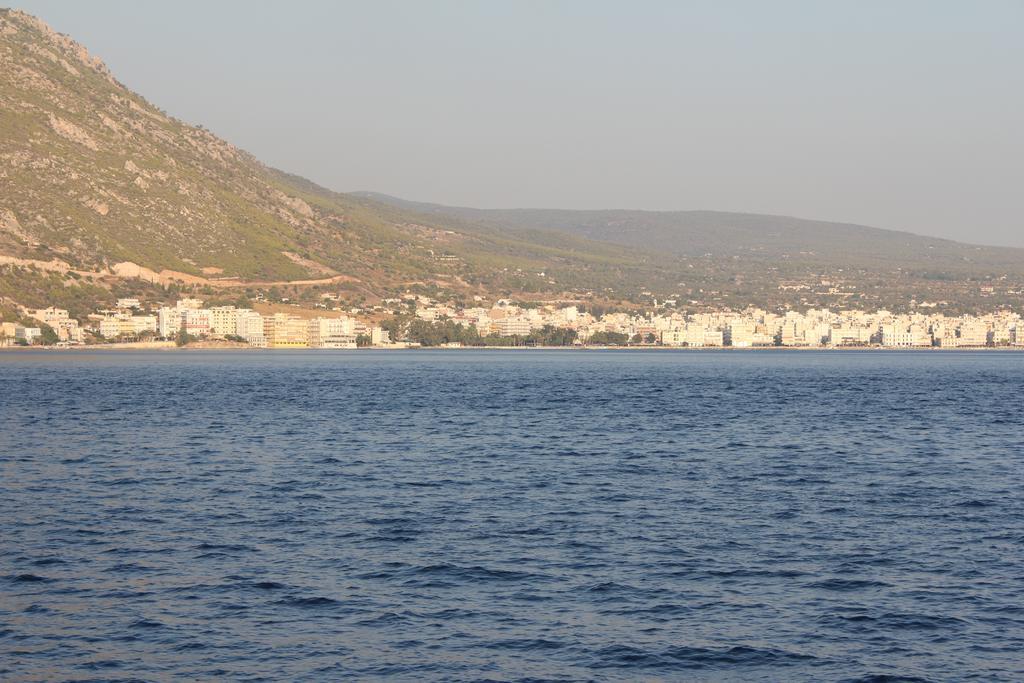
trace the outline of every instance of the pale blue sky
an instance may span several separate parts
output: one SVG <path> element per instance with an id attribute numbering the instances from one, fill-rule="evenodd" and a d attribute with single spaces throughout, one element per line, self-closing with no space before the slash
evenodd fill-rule
<path id="1" fill-rule="evenodd" d="M 15 5 L 39 16 L 104 59 L 122 82 L 184 121 L 203 125 L 269 163 L 341 191 L 373 190 L 418 200 L 486 207 L 709 209 L 774 213 L 861 223 L 977 242 L 1024 245 L 1024 1 L 880 1 L 538 2 L 253 1 L 23 0 Z"/>

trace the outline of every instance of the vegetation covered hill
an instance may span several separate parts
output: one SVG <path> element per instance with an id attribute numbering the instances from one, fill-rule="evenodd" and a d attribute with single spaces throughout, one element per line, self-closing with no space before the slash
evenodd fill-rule
<path id="1" fill-rule="evenodd" d="M 695 305 L 826 305 L 838 302 L 899 307 L 916 298 L 949 299 L 967 307 L 999 304 L 1012 298 L 1024 275 L 1024 251 L 975 247 L 875 229 L 771 217 L 693 212 L 484 211 L 406 202 L 383 196 L 332 192 L 300 177 L 272 169 L 208 131 L 174 119 L 119 83 L 104 64 L 80 45 L 32 16 L 13 10 L 0 10 L 0 305 L 65 305 L 80 314 L 119 295 L 167 297 L 178 292 L 198 292 L 209 299 L 278 291 L 311 298 L 329 292 L 356 303 L 378 300 L 400 291 L 426 291 L 469 301 L 470 297 L 571 298 L 626 305 L 669 299 Z M 1001 282 L 994 295 L 978 287 Z"/>
<path id="2" fill-rule="evenodd" d="M 0 295 L 36 304 L 53 295 L 55 279 L 70 287 L 97 286 L 110 289 L 110 281 L 139 276 L 162 285 L 221 287 L 299 283 L 334 287 L 372 297 L 412 286 L 440 287 L 465 293 L 561 292 L 645 287 L 652 280 L 673 281 L 671 261 L 653 266 L 650 255 L 558 233 L 539 233 L 531 229 L 494 230 L 459 220 L 437 220 L 362 197 L 332 192 L 301 178 L 272 169 L 209 132 L 174 119 L 119 83 L 104 64 L 80 45 L 28 14 L 0 9 L 0 269 Z"/>
<path id="3" fill-rule="evenodd" d="M 708 211 L 672 211 L 509 209 L 490 210 L 413 202 L 376 193 L 360 193 L 367 197 L 437 218 L 465 220 L 497 230 L 524 229 L 550 231 L 637 248 L 671 253 L 685 257 L 705 256 L 798 262 L 806 264 L 877 268 L 893 266 L 937 273 L 963 274 L 1024 273 L 1024 249 L 979 246 L 866 226 L 769 215 Z"/>

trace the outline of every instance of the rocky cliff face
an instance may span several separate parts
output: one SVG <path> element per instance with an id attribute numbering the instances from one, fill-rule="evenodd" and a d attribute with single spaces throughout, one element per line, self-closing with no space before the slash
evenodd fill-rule
<path id="1" fill-rule="evenodd" d="M 79 44 L 19 10 L 0 10 L 0 252 L 10 256 L 60 258 L 75 266 L 96 269 L 127 261 L 158 270 L 165 268 L 199 274 L 205 268 L 241 277 L 294 278 L 309 276 L 311 270 L 283 252 L 302 253 L 315 241 L 329 238 L 336 225 L 302 199 L 289 194 L 253 157 L 204 130 L 173 119 L 116 81 L 104 64 Z"/>
<path id="2" fill-rule="evenodd" d="M 104 64 L 79 44 L 31 16 L 15 10 L 0 10 L 0 298 L 39 305 L 73 296 L 84 301 L 128 279 L 195 287 L 297 283 L 332 286 L 370 298 L 409 287 L 441 288 L 464 293 L 558 292 L 619 288 L 628 277 L 637 288 L 651 286 L 651 277 L 674 283 L 675 273 L 651 270 L 649 255 L 633 255 L 619 247 L 554 236 L 535 229 L 499 231 L 448 218 L 437 219 L 367 198 L 330 192 L 304 179 L 267 168 L 250 155 L 204 130 L 172 118 L 118 82 Z M 88 294 L 64 291 L 89 287 Z"/>

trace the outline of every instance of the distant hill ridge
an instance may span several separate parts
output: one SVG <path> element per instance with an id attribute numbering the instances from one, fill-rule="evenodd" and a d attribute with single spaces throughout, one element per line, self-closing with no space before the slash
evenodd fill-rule
<path id="1" fill-rule="evenodd" d="M 716 305 L 805 305 L 830 302 L 828 292 L 788 294 L 778 286 L 782 281 L 820 282 L 840 272 L 848 282 L 845 303 L 901 302 L 924 296 L 958 297 L 978 279 L 1024 278 L 1024 250 L 980 247 L 880 229 L 782 217 L 708 212 L 485 210 L 411 202 L 373 193 L 340 193 L 271 167 L 202 128 L 171 117 L 120 83 L 105 65 L 81 45 L 29 14 L 0 8 L 0 298 L 36 307 L 73 299 L 79 310 L 110 296 L 119 282 L 144 280 L 160 287 L 252 289 L 290 283 L 372 301 L 410 289 L 452 296 L 593 299 L 624 303 L 646 301 L 647 293 Z"/>
<path id="2" fill-rule="evenodd" d="M 1020 269 L 1024 263 L 1024 249 L 974 245 L 898 231 L 853 224 L 813 220 L 785 216 L 700 210 L 682 211 L 524 209 L 482 209 L 415 202 L 373 192 L 360 192 L 355 194 L 406 209 L 439 217 L 452 217 L 484 224 L 496 228 L 551 230 L 590 239 L 693 257 L 709 254 L 726 257 L 735 255 L 765 259 L 798 259 L 811 262 L 844 263 L 849 266 L 877 266 L 882 263 L 919 267 L 973 269 L 980 265 L 997 269 Z"/>

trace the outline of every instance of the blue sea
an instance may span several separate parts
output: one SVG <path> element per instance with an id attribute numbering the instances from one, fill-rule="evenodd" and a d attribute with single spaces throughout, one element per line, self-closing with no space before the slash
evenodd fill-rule
<path id="1" fill-rule="evenodd" d="M 0 681 L 234 680 L 625 681 L 1024 681 L 1024 354 L 1008 352 L 566 352 L 533 350 L 369 352 L 13 352 L 0 355 Z"/>

